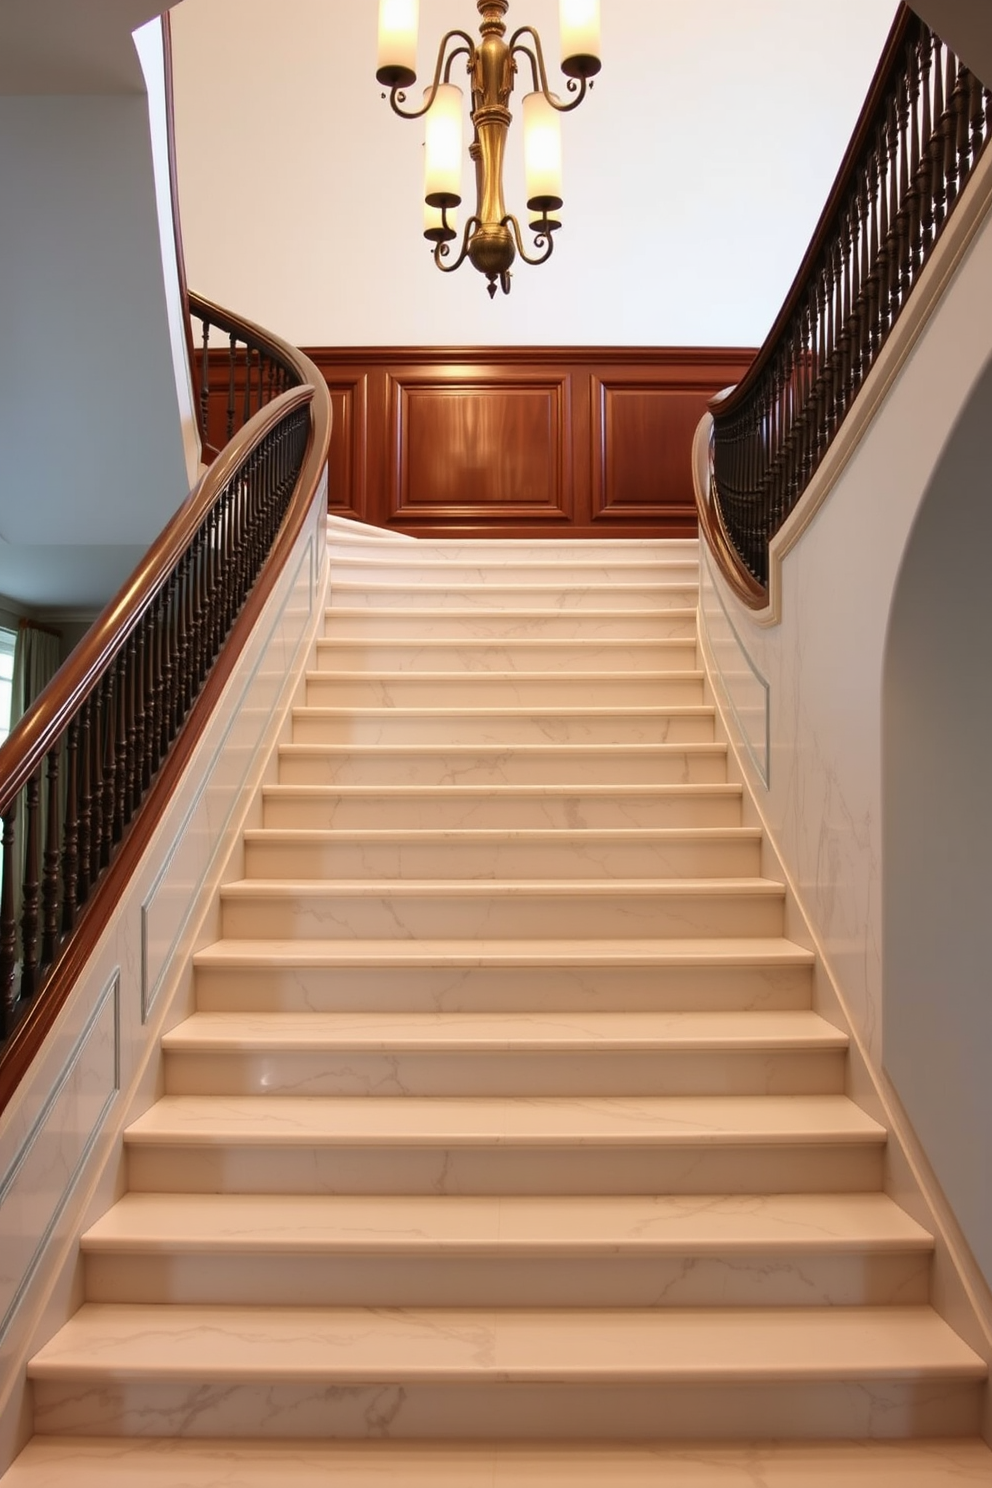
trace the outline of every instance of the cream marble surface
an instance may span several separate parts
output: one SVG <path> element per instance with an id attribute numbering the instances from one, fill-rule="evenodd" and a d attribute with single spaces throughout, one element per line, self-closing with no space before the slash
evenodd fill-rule
<path id="1" fill-rule="evenodd" d="M 517 744 L 481 743 L 469 744 L 359 744 L 285 744 L 279 749 L 280 779 L 287 784 L 478 784 L 659 784 L 664 783 L 717 784 L 725 781 L 725 753 L 718 744 L 632 743 L 613 746 L 551 743 Z"/>
<path id="2" fill-rule="evenodd" d="M 167 1052 L 193 1048 L 206 1052 L 251 1049 L 258 1044 L 290 1050 L 445 1049 L 455 1052 L 552 1049 L 578 1053 L 590 1048 L 649 1052 L 750 1048 L 847 1050 L 847 1036 L 812 1011 L 750 1012 L 532 1012 L 527 1014 L 429 1013 L 405 1017 L 395 1013 L 215 1014 L 198 1012 L 165 1034 L 162 1046 Z"/>
<path id="3" fill-rule="evenodd" d="M 428 608 L 571 611 L 576 610 L 650 610 L 681 611 L 680 618 L 691 622 L 691 634 L 695 635 L 695 614 L 698 588 L 696 584 L 619 584 L 591 583 L 566 587 L 559 584 L 452 584 L 424 583 L 364 584 L 338 580 L 335 585 L 335 601 L 345 608 L 358 606 L 393 609 Z"/>
<path id="4" fill-rule="evenodd" d="M 495 1143 L 513 1146 L 744 1146 L 876 1145 L 884 1141 L 884 1131 L 843 1095 L 780 1097 L 692 1097 L 477 1099 L 405 1098 L 400 1112 L 395 1103 L 347 1096 L 328 1101 L 296 1097 L 164 1097 L 128 1127 L 125 1138 L 130 1146 L 164 1146 L 183 1139 L 208 1148 L 246 1141 L 260 1147 L 381 1144 L 468 1147 Z"/>
<path id="5" fill-rule="evenodd" d="M 692 743 L 722 756 L 725 747 L 717 743 L 701 744 L 696 718 L 664 707 L 602 707 L 520 708 L 460 707 L 421 708 L 409 707 L 327 707 L 314 702 L 293 712 L 293 737 L 295 742 L 346 743 L 355 745 L 387 743 L 456 745 L 482 742 L 499 745 L 551 743 L 556 744 Z"/>
<path id="6" fill-rule="evenodd" d="M 458 707 L 524 707 L 530 705 L 547 708 L 599 705 L 638 706 L 647 700 L 656 705 L 672 679 L 670 669 L 656 672 L 571 673 L 559 670 L 526 672 L 474 671 L 470 673 L 411 671 L 371 675 L 330 670 L 326 667 L 307 674 L 308 701 L 339 706 L 407 707 L 411 706 Z M 711 738 L 715 709 L 709 704 L 691 705 L 700 725 L 699 739 Z"/>
<path id="7" fill-rule="evenodd" d="M 630 829 L 613 833 L 591 830 L 468 830 L 390 832 L 369 828 L 360 832 L 300 830 L 291 832 L 270 827 L 246 834 L 245 871 L 248 878 L 443 879 L 515 878 L 606 879 L 757 876 L 760 871 L 760 835 L 744 828 L 706 831 Z"/>
<path id="8" fill-rule="evenodd" d="M 32 1361 L 28 1372 L 35 1382 L 89 1378 L 178 1378 L 186 1373 L 201 1381 L 262 1378 L 322 1382 L 462 1381 L 477 1378 L 503 1382 L 664 1380 L 674 1382 L 786 1381 L 801 1376 L 824 1380 L 913 1380 L 982 1381 L 985 1365 L 929 1308 L 754 1309 L 745 1314 L 715 1308 L 646 1312 L 625 1310 L 342 1309 L 162 1307 L 86 1304 Z"/>
<path id="9" fill-rule="evenodd" d="M 691 667 L 695 657 L 695 635 L 686 636 L 682 619 L 667 609 L 653 611 L 625 609 L 616 611 L 598 610 L 574 611 L 471 609 L 462 612 L 451 608 L 379 609 L 367 606 L 346 607 L 337 603 L 326 612 L 325 637 L 332 642 L 337 638 L 395 638 L 413 630 L 421 639 L 574 640 L 628 639 L 669 638 L 665 651 Z M 676 639 L 673 627 L 677 627 L 684 639 Z"/>
<path id="10" fill-rule="evenodd" d="M 3 1481 L 6 1488 L 90 1488 L 244 1488 L 272 1488 L 277 1481 L 293 1488 L 358 1488 L 399 1483 L 404 1488 L 666 1488 L 838 1488 L 956 1488 L 992 1484 L 992 1452 L 979 1440 L 946 1439 L 910 1442 L 852 1442 L 617 1445 L 462 1444 L 266 1442 L 37 1438 L 31 1443 Z"/>
<path id="11" fill-rule="evenodd" d="M 407 882 L 339 881 L 333 884 L 271 880 L 243 880 L 225 887 L 221 893 L 223 934 L 236 938 L 261 938 L 436 939 L 446 935 L 461 938 L 594 938 L 779 935 L 784 927 L 782 886 L 762 879 L 700 880 L 527 881 L 461 881 Z"/>
<path id="12" fill-rule="evenodd" d="M 364 787 L 360 785 L 313 786 L 273 785 L 263 791 L 264 823 L 268 827 L 364 829 L 392 828 L 571 829 L 729 827 L 740 825 L 742 792 L 740 785 L 716 783 L 692 786 L 668 784 L 602 785 L 591 783 L 582 786 L 542 785 L 493 786 L 465 785 Z"/>
<path id="13" fill-rule="evenodd" d="M 319 669 L 372 673 L 407 671 L 504 672 L 556 671 L 577 674 L 611 671 L 667 671 L 672 652 L 682 653 L 686 642 L 679 640 L 598 637 L 594 640 L 576 641 L 524 638 L 502 641 L 492 638 L 447 639 L 434 637 L 348 638 L 343 636 L 318 642 L 317 661 Z M 681 667 L 686 682 L 695 675 L 699 685 L 692 701 L 702 702 L 702 673 L 694 674 Z"/>

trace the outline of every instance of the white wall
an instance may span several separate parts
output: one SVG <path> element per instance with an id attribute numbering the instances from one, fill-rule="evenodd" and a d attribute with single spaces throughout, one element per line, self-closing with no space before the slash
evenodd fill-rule
<path id="1" fill-rule="evenodd" d="M 744 653 L 725 662 L 728 670 L 753 668 L 768 690 L 768 785 L 759 770 L 764 719 L 750 716 L 751 750 L 741 750 L 742 767 L 860 1042 L 885 1089 L 885 1071 L 987 1280 L 992 1281 L 992 1206 L 989 1202 L 987 1136 L 992 1127 L 992 1086 L 981 1071 L 988 1059 L 987 1009 L 992 953 L 983 931 L 988 918 L 988 837 L 989 805 L 977 797 L 970 817 L 956 793 L 976 782 L 976 755 L 988 731 L 992 606 L 984 573 L 963 551 L 987 554 L 988 517 L 974 525 L 976 504 L 987 503 L 988 391 L 980 395 L 962 444 L 954 430 L 992 355 L 992 221 L 986 220 L 859 447 L 818 514 L 783 562 L 781 624 L 768 628 L 755 622 L 704 559 L 703 630 L 717 639 L 710 656 L 725 656 L 728 623 Z M 930 733 L 890 759 L 885 710 L 915 726 L 951 692 L 961 699 L 953 718 L 930 713 Z M 940 656 L 924 641 L 928 597 L 951 597 L 960 583 L 970 587 L 947 616 L 932 617 Z M 960 776 L 949 788 L 952 817 L 923 799 L 935 770 Z M 966 941 L 955 933 L 954 894 L 981 919 Z M 943 534 L 924 554 L 913 535 L 924 514 Z M 941 880 L 938 905 L 924 889 L 952 862 L 957 886 Z M 988 196 L 992 159 L 984 160 L 971 182 Z M 971 481 L 973 490 L 948 499 L 947 482 Z M 915 946 L 929 951 L 909 977 Z M 901 862 L 909 852 L 928 861 Z M 900 700 L 896 681 L 911 692 Z"/>
<path id="2" fill-rule="evenodd" d="M 489 303 L 483 278 L 467 264 L 450 278 L 437 273 L 421 235 L 421 125 L 395 119 L 375 82 L 376 0 L 184 0 L 173 10 L 178 151 L 185 248 L 190 286 L 305 345 L 654 344 L 757 345 L 768 330 L 802 256 L 853 127 L 895 9 L 893 0 L 834 0 L 830 8 L 781 0 L 602 0 L 604 67 L 591 96 L 564 123 L 566 220 L 551 262 L 541 269 L 517 268 L 511 295 Z M 474 31 L 478 16 L 472 0 L 421 0 L 421 76 L 431 71 L 436 40 L 451 25 Z M 536 23 L 557 66 L 557 6 L 553 0 L 512 0 L 509 24 Z M 508 187 L 508 209 L 523 210 L 516 178 Z M 518 124 L 508 146 L 514 165 L 520 152 Z M 249 202 L 265 202 L 264 226 Z"/>

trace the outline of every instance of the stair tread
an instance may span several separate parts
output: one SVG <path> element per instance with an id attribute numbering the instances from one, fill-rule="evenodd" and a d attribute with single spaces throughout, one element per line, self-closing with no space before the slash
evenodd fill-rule
<path id="1" fill-rule="evenodd" d="M 71 1481 L 73 1488 L 178 1488 L 214 1488 L 222 1482 L 237 1488 L 271 1488 L 277 1483 L 302 1488 L 380 1488 L 388 1482 L 406 1488 L 604 1488 L 752 1488 L 835 1488 L 959 1488 L 992 1483 L 992 1450 L 980 1439 L 849 1442 L 739 1442 L 620 1444 L 506 1442 L 278 1441 L 201 1441 L 190 1439 L 59 1437 L 36 1436 L 3 1479 L 7 1488 L 51 1488 Z"/>
<path id="2" fill-rule="evenodd" d="M 616 940 L 591 939 L 580 942 L 572 940 L 426 940 L 409 941 L 355 940 L 334 942 L 308 939 L 222 939 L 195 952 L 194 964 L 254 967 L 266 961 L 288 965 L 386 966 L 393 965 L 535 966 L 704 965 L 724 967 L 738 963 L 813 966 L 814 953 L 784 938 L 768 937 L 726 939 Z"/>
<path id="3" fill-rule="evenodd" d="M 366 1253 L 499 1255 L 504 1254 L 692 1254 L 892 1251 L 930 1253 L 933 1238 L 885 1195 L 877 1193 L 643 1197 L 575 1196 L 545 1197 L 509 1196 L 153 1194 L 127 1194 L 83 1235 L 82 1251 L 91 1254 L 141 1250 L 147 1253 L 228 1249 L 241 1253 Z"/>
<path id="4" fill-rule="evenodd" d="M 480 741 L 476 743 L 425 742 L 421 743 L 350 743 L 334 744 L 312 743 L 285 743 L 279 746 L 279 758 L 297 757 L 348 758 L 356 756 L 386 756 L 440 755 L 445 757 L 488 756 L 498 759 L 507 755 L 544 757 L 558 755 L 568 758 L 611 757 L 622 755 L 673 757 L 688 755 L 722 758 L 727 755 L 727 745 L 720 742 L 703 741 L 630 743 L 514 743 Z M 395 716 L 398 710 L 383 710 Z"/>
<path id="5" fill-rule="evenodd" d="M 236 1143 L 274 1147 L 324 1145 L 531 1146 L 671 1146 L 744 1145 L 785 1146 L 815 1144 L 856 1145 L 884 1143 L 886 1130 L 845 1096 L 486 1097 L 356 1096 L 319 1097 L 265 1095 L 257 1096 L 163 1096 L 126 1129 L 125 1142 L 132 1145 L 167 1145 L 178 1141 L 211 1147 Z"/>
<path id="6" fill-rule="evenodd" d="M 814 1012 L 802 1010 L 731 1012 L 557 1012 L 520 1014 L 426 1012 L 414 1014 L 377 1013 L 284 1013 L 197 1012 L 163 1036 L 162 1045 L 165 1050 L 210 1052 L 263 1049 L 312 1052 L 316 1050 L 461 1051 L 629 1051 L 766 1049 L 770 1050 L 847 1049 L 848 1037 Z"/>
<path id="7" fill-rule="evenodd" d="M 35 1380 L 78 1378 L 181 1378 L 192 1373 L 199 1380 L 242 1380 L 261 1374 L 266 1380 L 363 1381 L 616 1382 L 651 1381 L 711 1384 L 741 1380 L 924 1379 L 982 1380 L 988 1367 L 929 1307 L 621 1310 L 296 1308 L 85 1303 L 70 1321 L 29 1363 L 29 1377 Z"/>
<path id="8" fill-rule="evenodd" d="M 336 896 L 343 897 L 387 896 L 392 898 L 441 897 L 479 898 L 488 896 L 557 898 L 563 896 L 591 898 L 597 895 L 682 898 L 727 896 L 741 898 L 778 898 L 785 892 L 782 883 L 762 878 L 743 877 L 702 879 L 506 880 L 472 880 L 458 879 L 406 880 L 242 879 L 222 886 L 221 901 L 245 899 Z"/>
<path id="9" fill-rule="evenodd" d="M 636 796 L 657 799 L 677 797 L 721 798 L 741 798 L 743 791 L 741 784 L 730 782 L 649 783 L 632 785 L 515 783 L 479 784 L 470 782 L 465 784 L 432 784 L 376 785 L 345 783 L 331 785 L 275 783 L 263 787 L 263 796 L 294 798 L 316 797 L 326 799 L 340 796 L 397 799 L 401 798 L 460 799 L 478 797 L 501 799 L 517 795 L 529 800 L 550 798 L 565 799 L 581 796 L 626 800 Z"/>
<path id="10" fill-rule="evenodd" d="M 565 844 L 648 844 L 761 842 L 761 829 L 742 826 L 718 827 L 634 827 L 611 828 L 551 828 L 474 828 L 456 827 L 434 828 L 299 828 L 265 827 L 247 829 L 243 835 L 245 842 L 310 845 L 317 843 L 358 843 L 367 845 L 391 843 L 468 843 L 497 844 L 507 842 Z"/>
<path id="11" fill-rule="evenodd" d="M 424 717 L 439 718 L 466 717 L 478 718 L 507 717 L 512 719 L 542 717 L 559 718 L 701 718 L 712 719 L 716 714 L 714 708 L 701 705 L 621 705 L 599 706 L 574 704 L 546 707 L 530 705 L 462 706 L 381 705 L 371 704 L 328 705 L 305 704 L 294 707 L 292 714 L 330 720 L 353 717 L 393 718 L 408 720 Z M 727 746 L 706 741 L 699 741 L 714 752 L 725 752 Z M 307 680 L 324 679 L 324 673 L 309 673 Z"/>

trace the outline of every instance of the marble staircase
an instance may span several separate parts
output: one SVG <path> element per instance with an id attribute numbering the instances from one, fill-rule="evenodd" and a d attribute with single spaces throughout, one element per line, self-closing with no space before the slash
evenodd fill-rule
<path id="1" fill-rule="evenodd" d="M 885 1131 L 845 1095 L 846 1036 L 811 1007 L 811 954 L 784 937 L 784 886 L 763 876 L 760 834 L 746 826 L 697 661 L 695 543 L 389 543 L 332 533 L 331 609 L 275 784 L 264 790 L 264 826 L 245 835 L 245 877 L 222 890 L 223 938 L 196 957 L 197 1013 L 164 1038 L 164 1094 L 126 1133 L 129 1193 L 82 1238 L 86 1303 L 30 1364 L 37 1433 L 4 1485 L 398 1484 L 403 1488 L 536 1488 L 540 1485 L 720 1488 L 992 1483 L 992 1455 L 978 1437 L 986 1367 L 928 1304 L 932 1239 L 882 1192 Z"/>

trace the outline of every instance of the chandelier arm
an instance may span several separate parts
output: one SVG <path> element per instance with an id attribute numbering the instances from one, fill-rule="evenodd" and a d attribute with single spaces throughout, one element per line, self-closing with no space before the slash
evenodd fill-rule
<path id="1" fill-rule="evenodd" d="M 400 117 L 409 120 L 417 119 L 427 113 L 434 102 L 443 72 L 447 75 L 447 69 L 455 56 L 463 53 L 469 57 L 468 68 L 473 66 L 476 48 L 475 43 L 467 33 L 460 30 L 451 30 L 444 35 L 439 44 L 436 64 L 432 83 L 422 107 L 412 111 L 406 110 L 399 106 L 406 101 L 407 95 L 405 90 L 399 87 L 392 88 L 388 96 L 391 109 Z M 464 42 L 466 46 L 457 48 L 447 60 L 445 54 L 449 42 L 456 39 Z"/>
<path id="2" fill-rule="evenodd" d="M 470 239 L 473 231 L 482 226 L 481 220 L 476 216 L 472 216 L 465 224 L 461 249 L 456 260 L 451 263 L 443 262 L 450 254 L 448 242 L 438 242 L 435 246 L 433 255 L 436 266 L 443 272 L 448 273 L 453 272 L 461 266 L 468 254 Z"/>
<path id="3" fill-rule="evenodd" d="M 501 226 L 512 226 L 516 244 L 517 250 L 524 262 L 531 266 L 538 266 L 546 262 L 551 256 L 554 246 L 554 236 L 552 230 L 545 230 L 537 233 L 534 240 L 534 246 L 540 248 L 542 243 L 546 241 L 546 246 L 543 253 L 535 257 L 529 256 L 525 249 L 518 220 L 514 215 L 510 214 L 501 221 Z"/>
<path id="4" fill-rule="evenodd" d="M 510 39 L 509 48 L 511 56 L 515 61 L 517 53 L 522 53 L 530 59 L 535 75 L 535 91 L 541 91 L 549 104 L 560 113 L 569 112 L 577 108 L 584 98 L 588 89 L 588 82 L 584 76 L 579 83 L 574 77 L 567 80 L 567 90 L 576 95 L 571 102 L 563 104 L 550 91 L 540 36 L 534 28 L 528 25 L 518 29 Z M 534 44 L 534 53 L 528 47 L 520 43 L 520 38 L 529 34 Z"/>

